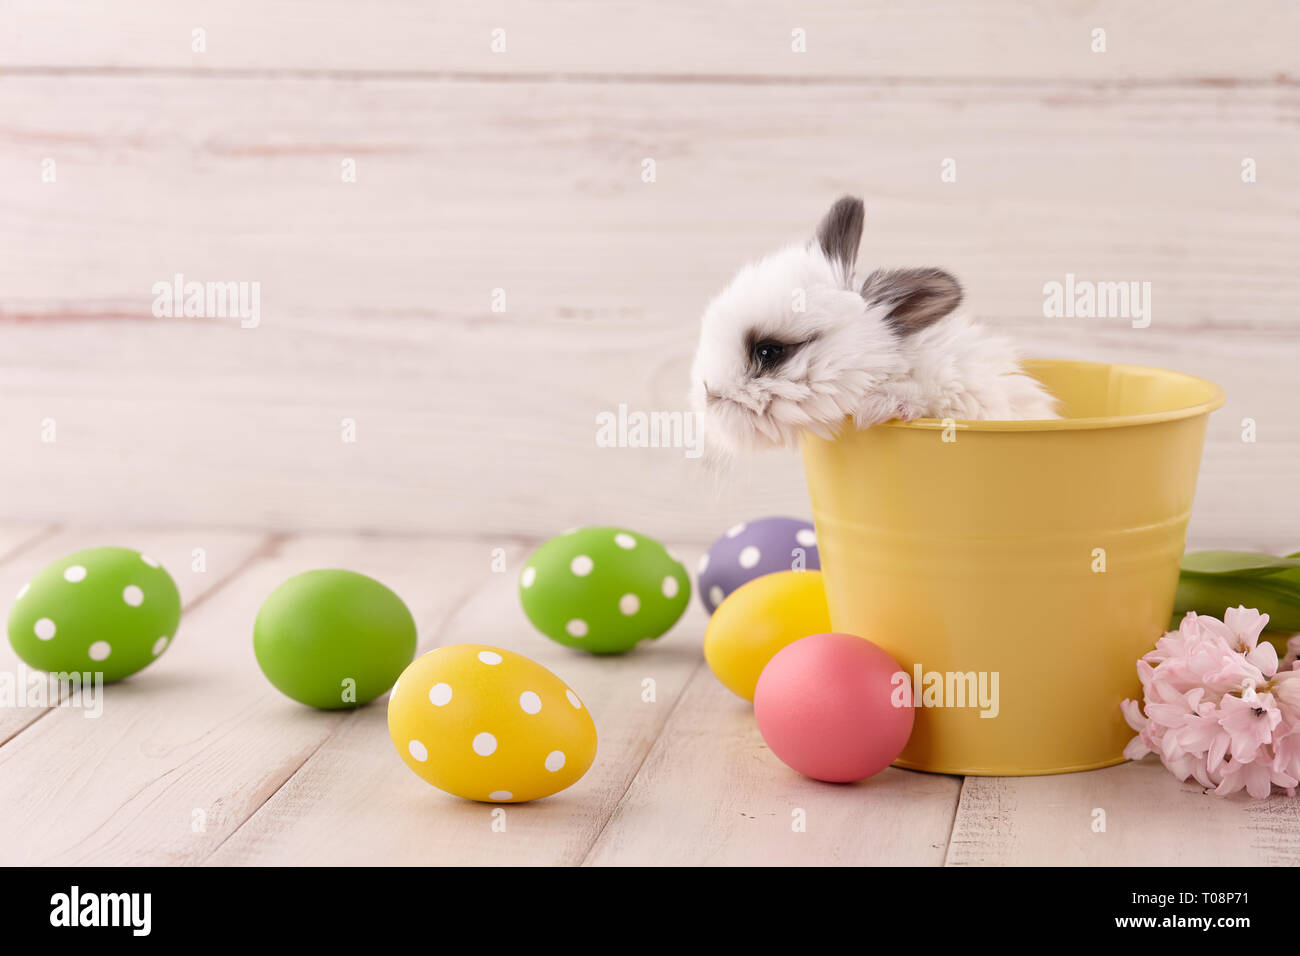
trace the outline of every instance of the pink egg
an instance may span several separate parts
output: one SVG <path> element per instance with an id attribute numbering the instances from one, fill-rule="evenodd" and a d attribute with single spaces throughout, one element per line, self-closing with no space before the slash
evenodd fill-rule
<path id="1" fill-rule="evenodd" d="M 828 782 L 850 782 L 870 777 L 891 764 L 901 752 L 911 733 L 914 719 L 909 682 L 892 656 L 864 638 L 842 633 L 822 633 L 800 639 L 780 650 L 768 663 L 759 677 L 754 698 L 755 715 L 761 735 L 774 754 L 791 768 L 807 776 Z"/>

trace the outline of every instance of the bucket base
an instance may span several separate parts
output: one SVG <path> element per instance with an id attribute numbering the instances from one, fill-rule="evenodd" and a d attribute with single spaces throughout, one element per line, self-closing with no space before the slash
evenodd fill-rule
<path id="1" fill-rule="evenodd" d="M 1075 773 L 1101 769 L 1127 762 L 1127 758 L 1120 756 L 1114 759 L 1088 764 L 1046 769 L 1013 770 L 1004 768 L 1000 769 L 922 766 L 905 760 L 895 761 L 891 766 L 914 771 L 939 774 L 963 776 L 989 776 L 1012 777 L 1035 776 Z"/>

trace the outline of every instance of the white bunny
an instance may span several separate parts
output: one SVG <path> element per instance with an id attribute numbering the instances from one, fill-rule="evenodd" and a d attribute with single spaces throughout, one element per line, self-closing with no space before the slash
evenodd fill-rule
<path id="1" fill-rule="evenodd" d="M 1056 402 L 1040 383 L 1022 371 L 1016 351 L 1007 339 L 991 334 L 957 311 L 963 291 L 955 278 L 937 268 L 876 270 L 857 289 L 853 274 L 864 221 L 863 200 L 845 196 L 832 206 L 811 241 L 784 249 L 743 268 L 706 309 L 692 372 L 691 403 L 702 416 L 706 440 L 727 452 L 795 444 L 802 429 L 830 438 L 847 419 L 860 428 L 893 419 L 1057 419 Z"/>

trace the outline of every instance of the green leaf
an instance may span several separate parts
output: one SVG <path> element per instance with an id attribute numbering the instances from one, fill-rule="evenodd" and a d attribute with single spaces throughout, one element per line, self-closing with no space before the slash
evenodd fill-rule
<path id="1" fill-rule="evenodd" d="M 1232 574 L 1267 575 L 1290 569 L 1300 569 L 1300 556 L 1280 557 L 1269 554 L 1244 551 L 1211 550 L 1186 553 L 1182 560 L 1183 571 L 1204 574 Z"/>
<path id="2" fill-rule="evenodd" d="M 1267 576 L 1248 573 L 1239 575 L 1184 572 L 1180 578 L 1175 600 L 1173 621 L 1179 621 L 1188 610 L 1222 619 L 1226 609 L 1240 605 L 1269 614 L 1270 620 L 1268 627 L 1269 631 L 1300 632 L 1300 571 L 1287 571 Z"/>

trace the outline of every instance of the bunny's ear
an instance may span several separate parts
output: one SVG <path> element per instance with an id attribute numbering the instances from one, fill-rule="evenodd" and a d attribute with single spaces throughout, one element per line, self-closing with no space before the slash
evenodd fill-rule
<path id="1" fill-rule="evenodd" d="M 835 202 L 823 219 L 816 232 L 816 240 L 827 258 L 842 270 L 846 287 L 851 279 L 863 229 L 864 215 L 864 204 L 860 198 L 845 196 Z"/>
<path id="2" fill-rule="evenodd" d="M 920 269 L 878 270 L 867 277 L 860 293 L 869 306 L 884 306 L 886 310 L 886 321 L 901 335 L 913 333 L 925 328 L 952 312 L 961 302 L 963 293 L 958 281 L 948 273 L 935 268 Z"/>

